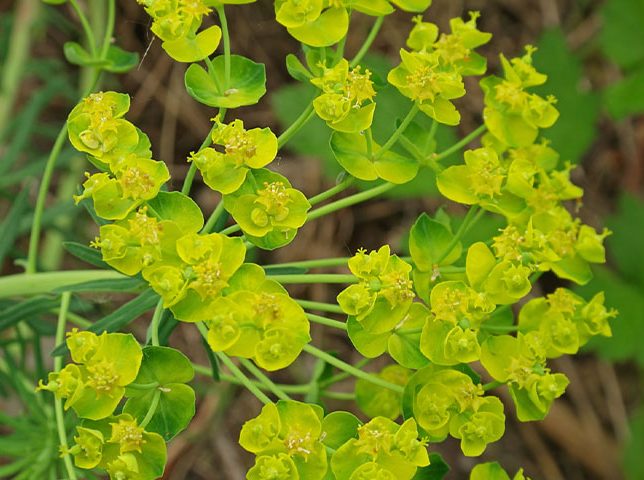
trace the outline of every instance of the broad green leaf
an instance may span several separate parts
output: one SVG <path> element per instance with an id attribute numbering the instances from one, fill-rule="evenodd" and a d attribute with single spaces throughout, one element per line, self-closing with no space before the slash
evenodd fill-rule
<path id="1" fill-rule="evenodd" d="M 379 178 L 398 184 L 406 183 L 414 178 L 418 172 L 419 166 L 414 159 L 400 155 L 390 150 L 377 158 L 374 158 L 381 147 L 372 141 L 373 151 L 369 154 L 366 136 L 360 133 L 350 133 L 334 132 L 331 137 L 331 147 L 336 159 L 351 175 L 363 180 L 375 180 Z"/>
<path id="2" fill-rule="evenodd" d="M 170 57 L 177 61 L 186 63 L 197 62 L 211 55 L 216 49 L 220 42 L 222 34 L 220 26 L 214 25 L 191 37 L 191 35 L 170 41 L 164 41 L 162 45 L 163 49 L 167 52 Z"/>
<path id="3" fill-rule="evenodd" d="M 357 321 L 355 317 L 349 315 L 347 322 L 348 335 L 353 345 L 359 353 L 368 358 L 375 358 L 381 355 L 386 351 L 389 337 L 392 333 L 388 331 L 388 332 L 377 334 L 373 334 L 366 331 L 359 321 Z"/>
<path id="4" fill-rule="evenodd" d="M 602 11 L 603 21 L 603 27 L 600 34 L 600 43 L 607 57 L 616 62 L 620 67 L 628 69 L 644 60 L 644 51 L 641 47 L 644 43 L 644 30 L 640 27 L 644 21 L 644 2 L 640 0 L 609 0 L 604 3 Z"/>
<path id="5" fill-rule="evenodd" d="M 432 0 L 389 0 L 396 6 L 405 11 L 412 12 L 423 12 L 429 8 L 432 4 Z"/>
<path id="6" fill-rule="evenodd" d="M 288 54 L 286 58 L 286 65 L 288 73 L 296 80 L 303 82 L 308 82 L 312 77 L 311 73 L 307 69 L 298 58 L 295 54 Z"/>
<path id="7" fill-rule="evenodd" d="M 204 218 L 200 208 L 191 198 L 178 191 L 172 192 L 161 192 L 153 199 L 147 202 L 147 203 L 160 218 L 158 220 L 170 220 L 175 222 L 184 233 L 189 233 L 198 232 L 203 226 L 204 222 Z"/>
<path id="8" fill-rule="evenodd" d="M 460 242 L 455 245 L 450 252 L 445 252 L 454 238 L 452 232 L 442 224 L 437 221 L 430 218 L 427 214 L 423 213 L 418 218 L 412 227 L 410 232 L 409 243 L 409 250 L 413 261 L 416 267 L 422 271 L 429 272 L 437 265 L 438 260 L 442 258 L 440 265 L 448 265 L 454 262 L 460 258 L 462 251 L 462 247 Z"/>
<path id="9" fill-rule="evenodd" d="M 139 55 L 135 52 L 129 52 L 115 45 L 111 45 L 107 51 L 106 60 L 108 63 L 104 68 L 104 70 L 114 73 L 126 73 L 135 67 L 139 62 Z"/>
<path id="10" fill-rule="evenodd" d="M 608 87 L 603 93 L 603 99 L 606 107 L 611 116 L 618 120 L 631 115 L 640 113 L 644 111 L 644 68 L 640 67 L 641 68 L 627 75 L 623 79 Z"/>
<path id="11" fill-rule="evenodd" d="M 440 454 L 436 453 L 429 453 L 430 465 L 418 469 L 412 480 L 441 480 L 449 473 L 450 469 L 449 465 L 444 460 Z"/>
<path id="12" fill-rule="evenodd" d="M 389 389 L 374 384 L 364 379 L 357 379 L 355 386 L 356 404 L 365 414 L 371 418 L 382 416 L 394 420 L 401 414 L 401 399 L 402 395 Z M 410 370 L 395 364 L 384 368 L 377 376 L 394 384 L 404 386 L 407 382 L 410 376 Z"/>
<path id="13" fill-rule="evenodd" d="M 561 115 L 558 121 L 551 127 L 542 132 L 543 136 L 552 141 L 552 145 L 560 154 L 563 160 L 577 163 L 595 139 L 599 108 L 599 99 L 597 95 L 583 90 L 583 66 L 580 59 L 570 51 L 563 33 L 560 29 L 554 29 L 544 33 L 537 44 L 538 50 L 535 55 L 534 64 L 538 71 L 548 75 L 548 80 L 545 85 L 537 87 L 533 90 L 544 97 L 551 94 L 558 99 L 556 106 Z"/>
<path id="14" fill-rule="evenodd" d="M 212 62 L 213 69 L 210 73 L 196 63 L 189 66 L 185 75 L 185 83 L 188 93 L 199 102 L 213 107 L 226 108 L 234 108 L 256 104 L 266 92 L 266 79 L 265 66 L 242 56 L 232 55 L 230 59 L 230 82 L 226 83 L 225 62 L 224 56 L 218 56 Z"/>
<path id="15" fill-rule="evenodd" d="M 618 211 L 607 218 L 607 225 L 614 233 L 605 240 L 611 256 L 615 261 L 620 274 L 632 284 L 644 289 L 644 256 L 632 254 L 640 250 L 641 240 L 644 236 L 644 202 L 630 194 L 623 194 L 619 201 Z"/>
<path id="16" fill-rule="evenodd" d="M 135 383 L 143 384 L 157 382 L 161 385 L 165 385 L 171 383 L 186 383 L 192 380 L 194 376 L 194 370 L 189 360 L 184 354 L 177 350 L 169 347 L 149 346 L 143 349 L 143 361 L 137 377 Z M 133 392 L 128 391 L 128 396 L 135 396 Z"/>
<path id="17" fill-rule="evenodd" d="M 98 58 L 92 57 L 90 53 L 85 50 L 81 45 L 76 42 L 66 42 L 63 48 L 65 57 L 69 63 L 80 66 L 87 67 L 104 67 L 109 65 L 109 61 Z"/>
<path id="18" fill-rule="evenodd" d="M 510 478 L 501 466 L 496 462 L 490 462 L 488 463 L 480 464 L 474 467 L 471 472 L 469 479 L 472 480 L 510 480 Z"/>
<path id="19" fill-rule="evenodd" d="M 330 46 L 340 41 L 347 33 L 349 22 L 349 16 L 346 8 L 340 7 L 326 9 L 316 20 L 302 26 L 288 29 L 288 31 L 291 35 L 304 44 L 316 47 L 321 47 Z"/>
<path id="20" fill-rule="evenodd" d="M 187 385 L 180 383 L 169 383 L 160 388 L 146 391 L 143 395 L 130 398 L 126 401 L 123 412 L 133 415 L 139 422 L 145 418 L 156 391 L 160 391 L 160 399 L 155 413 L 147 425 L 146 430 L 160 434 L 166 442 L 170 440 L 185 429 L 195 414 L 195 391 Z"/>
<path id="21" fill-rule="evenodd" d="M 335 411 L 328 414 L 322 421 L 322 436 L 324 445 L 336 450 L 350 439 L 357 437 L 357 430 L 361 423 L 357 417 L 351 413 L 343 411 Z"/>

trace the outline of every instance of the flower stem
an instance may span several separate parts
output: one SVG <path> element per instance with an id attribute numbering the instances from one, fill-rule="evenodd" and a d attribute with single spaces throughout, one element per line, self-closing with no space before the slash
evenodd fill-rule
<path id="1" fill-rule="evenodd" d="M 164 310 L 163 303 L 163 299 L 160 299 L 157 304 L 155 309 L 151 323 L 151 342 L 153 346 L 160 346 L 159 339 L 159 324 L 163 314 Z"/>
<path id="2" fill-rule="evenodd" d="M 383 24 L 384 20 L 383 16 L 376 19 L 369 32 L 365 40 L 359 50 L 350 63 L 350 67 L 354 67 L 360 63 L 360 62 L 369 50 Z"/>
<path id="3" fill-rule="evenodd" d="M 62 403 L 62 399 L 55 396 L 54 401 L 55 413 L 57 430 L 61 448 L 63 460 L 70 480 L 76 480 L 77 478 L 68 449 L 67 435 L 64 423 L 64 416 Z M 71 296 L 71 292 L 64 292 L 61 296 L 61 302 L 57 325 L 55 340 L 56 345 L 63 343 L 65 334 L 65 329 L 67 314 L 69 307 Z M 57 373 L 61 371 L 63 358 L 61 355 L 54 358 L 54 372 Z"/>
<path id="4" fill-rule="evenodd" d="M 478 205 L 473 205 L 468 211 L 452 240 L 445 249 L 435 263 L 438 265 L 450 254 L 463 237 L 469 230 L 480 218 L 485 212 L 485 211 L 479 208 Z"/>
<path id="5" fill-rule="evenodd" d="M 309 310 L 313 310 L 332 313 L 344 314 L 343 310 L 336 304 L 331 304 L 327 303 L 304 300 L 295 299 L 296 303 L 297 303 L 302 307 Z"/>
<path id="6" fill-rule="evenodd" d="M 223 5 L 219 5 L 215 8 L 220 19 L 222 32 L 224 51 L 225 86 L 224 90 L 230 89 L 231 67 L 231 50 L 230 35 L 229 35 L 227 19 L 225 14 L 225 10 Z"/>
<path id="7" fill-rule="evenodd" d="M 374 375 L 367 373 L 321 350 L 309 344 L 304 346 L 303 350 L 312 355 L 323 360 L 339 369 L 344 371 L 356 377 L 398 393 L 403 393 L 403 387 L 399 385 L 394 384 Z"/>
<path id="8" fill-rule="evenodd" d="M 355 194 L 341 199 L 313 210 L 307 215 L 307 221 L 319 218 L 323 216 L 370 199 L 375 197 L 395 187 L 395 184 L 386 182 L 372 188 Z"/>
<path id="9" fill-rule="evenodd" d="M 69 2 L 72 7 L 78 16 L 87 41 L 88 46 L 92 57 L 96 57 L 97 52 L 96 49 L 96 41 L 90 24 L 86 16 L 78 4 L 77 0 L 70 0 Z"/>
<path id="10" fill-rule="evenodd" d="M 194 162 L 192 162 L 187 173 L 182 186 L 181 193 L 188 195 L 190 191 L 196 172 L 197 168 Z M 218 127 L 217 123 L 213 123 L 209 132 L 199 148 L 198 152 L 211 145 L 213 141 L 212 139 L 212 135 L 214 131 Z M 220 108 L 218 112 L 217 116 L 222 122 L 224 118 L 226 113 L 226 108 Z"/>
<path id="11" fill-rule="evenodd" d="M 482 385 L 482 387 L 484 391 L 488 391 L 503 385 L 506 383 L 504 382 L 497 381 L 493 381 Z"/>
<path id="12" fill-rule="evenodd" d="M 108 270 L 74 270 L 68 271 L 18 274 L 0 277 L 0 298 L 4 298 L 23 295 L 34 295 L 42 293 L 48 293 L 54 290 L 93 280 L 109 280 L 125 278 L 125 276 L 119 272 Z"/>
<path id="13" fill-rule="evenodd" d="M 223 200 L 220 200 L 215 209 L 210 216 L 206 223 L 201 232 L 202 234 L 206 234 L 210 232 L 214 227 L 225 211 L 224 208 L 224 204 Z"/>
<path id="14" fill-rule="evenodd" d="M 373 161 L 379 160 L 385 153 L 391 149 L 405 131 L 416 115 L 419 111 L 418 104 L 414 103 L 412 107 L 406 116 L 403 120 L 400 125 L 385 144 L 377 151 L 373 157 Z"/>
<path id="15" fill-rule="evenodd" d="M 278 138 L 278 149 L 280 149 L 311 119 L 314 114 L 314 109 L 313 104 L 314 103 L 310 102 L 306 109 L 299 116 Z"/>
<path id="16" fill-rule="evenodd" d="M 340 193 L 348 188 L 353 184 L 355 180 L 353 176 L 349 176 L 343 180 L 339 183 L 333 187 L 310 198 L 309 203 L 313 206 L 324 201 L 333 196 Z"/>
<path id="17" fill-rule="evenodd" d="M 267 277 L 280 283 L 285 284 L 299 283 L 303 284 L 318 283 L 339 284 L 352 283 L 356 283 L 357 279 L 354 275 L 346 274 L 309 274 L 275 275 L 270 275 L 270 271 L 267 276 Z"/>
<path id="18" fill-rule="evenodd" d="M 268 396 L 267 396 L 237 367 L 227 355 L 222 352 L 215 352 L 215 354 L 219 359 L 231 372 L 235 378 L 257 398 L 263 403 L 266 404 L 273 403 Z"/>
<path id="19" fill-rule="evenodd" d="M 138 426 L 145 428 L 149 423 L 155 414 L 159 404 L 161 396 L 161 391 L 158 387 L 154 393 L 150 406 L 144 418 Z"/>
<path id="20" fill-rule="evenodd" d="M 264 265 L 265 270 L 270 270 L 276 268 L 306 268 L 304 269 L 313 268 L 317 268 L 341 266 L 346 266 L 349 259 L 349 257 L 340 257 L 336 258 L 331 258 L 311 260 L 291 262 L 282 263 L 276 264 Z"/>
<path id="21" fill-rule="evenodd" d="M 254 375 L 262 386 L 266 389 L 271 392 L 275 395 L 280 399 L 285 400 L 290 400 L 290 397 L 286 393 L 258 368 L 250 360 L 243 358 L 239 359 L 241 365 Z"/>
<path id="22" fill-rule="evenodd" d="M 434 160 L 438 162 L 439 161 L 460 150 L 487 130 L 486 125 L 482 125 L 473 131 L 465 137 L 460 141 L 450 147 L 443 152 L 439 154 L 434 154 Z"/>
<path id="23" fill-rule="evenodd" d="M 347 331 L 347 327 L 346 323 L 309 313 L 305 314 L 309 320 L 316 323 L 334 328 L 340 330 Z"/>

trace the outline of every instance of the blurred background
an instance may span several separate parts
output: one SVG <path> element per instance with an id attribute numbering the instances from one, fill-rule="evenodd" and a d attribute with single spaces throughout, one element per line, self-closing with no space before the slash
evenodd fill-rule
<path id="1" fill-rule="evenodd" d="M 550 80 L 537 91 L 556 95 L 561 120 L 544 134 L 567 162 L 576 165 L 571 178 L 586 191 L 579 214 L 586 223 L 614 230 L 607 240 L 609 264 L 595 268 L 595 281 L 574 290 L 587 297 L 605 289 L 608 304 L 621 312 L 613 324 L 613 339 L 593 342 L 579 356 L 552 361 L 553 370 L 564 372 L 572 380 L 566 396 L 555 403 L 544 422 L 520 424 L 509 412 L 505 437 L 487 449 L 481 461 L 498 460 L 512 474 L 522 465 L 534 480 L 644 479 L 644 416 L 643 401 L 644 333 L 644 116 L 644 0 L 435 0 L 424 18 L 447 30 L 449 18 L 480 10 L 479 29 L 494 33 L 491 42 L 483 47 L 491 74 L 499 71 L 498 54 L 521 55 L 525 44 L 536 45 L 535 64 Z M 21 273 L 39 179 L 54 138 L 89 78 L 89 73 L 65 62 L 63 43 L 80 39 L 78 21 L 69 5 L 51 6 L 36 0 L 0 0 L 0 274 Z M 151 34 L 149 18 L 135 0 L 118 0 L 116 37 L 120 46 L 141 56 L 138 66 L 125 75 L 104 77 L 102 89 L 128 92 L 133 99 L 128 118 L 151 137 L 154 158 L 167 162 L 173 177 L 170 188 L 179 189 L 188 167 L 185 159 L 206 137 L 214 110 L 195 103 L 183 89 L 185 65 L 171 61 Z M 267 263 L 352 255 L 358 247 L 375 248 L 387 243 L 404 252 L 409 228 L 419 214 L 445 207 L 450 214 L 461 217 L 465 211 L 438 196 L 432 174 L 426 172 L 410 184 L 393 190 L 390 195 L 318 220 L 302 229 L 292 245 L 257 259 Z M 258 400 L 241 390 L 199 375 L 194 384 L 199 394 L 197 415 L 187 430 L 170 444 L 166 480 L 242 480 L 252 460 L 236 443 L 241 424 L 260 410 Z M 299 46 L 274 19 L 273 1 L 261 0 L 254 4 L 227 7 L 233 51 L 267 65 L 268 93 L 258 105 L 234 111 L 250 127 L 267 126 L 280 133 L 300 114 L 314 90 L 291 79 L 283 62 L 287 53 L 300 53 Z M 23 415 L 31 426 L 33 449 L 55 436 L 37 412 L 45 406 L 27 389 L 49 368 L 54 322 L 53 307 L 34 310 L 28 319 L 30 342 L 20 342 L 21 377 L 10 373 L 8 351 L 15 339 L 5 327 L 12 304 L 0 302 L 0 427 L 0 466 L 11 454 L 6 443 L 19 430 L 7 416 Z M 39 270 L 88 268 L 62 248 L 63 240 L 87 244 L 96 234 L 96 228 L 86 211 L 71 201 L 89 164 L 67 144 L 62 153 L 47 202 Z M 309 197 L 334 184 L 339 171 L 328 146 L 329 130 L 315 119 L 294 138 L 272 165 Z M 399 12 L 388 17 L 365 63 L 382 80 L 395 64 L 411 26 L 411 15 Z M 476 79 L 469 79 L 467 96 L 456 103 L 464 118 L 459 128 L 438 131 L 438 151 L 481 125 L 482 95 Z M 385 138 L 408 109 L 408 102 L 383 82 L 374 127 L 375 138 Z M 76 305 L 87 319 L 99 319 L 133 297 L 126 294 L 82 294 Z M 171 335 L 170 344 L 186 352 L 196 363 L 209 364 L 196 329 L 181 324 Z M 447 478 L 463 480 L 476 461 L 461 456 L 457 441 L 431 447 L 442 454 L 453 469 Z M 314 330 L 315 343 L 351 359 L 352 351 L 345 338 L 333 332 Z M 355 13 L 347 45 L 347 56 L 356 53 L 373 19 Z M 330 302 L 339 290 L 322 284 L 290 289 L 296 297 Z M 278 381 L 298 383 L 309 381 L 312 364 L 303 358 L 291 370 L 277 374 Z M 192 195 L 208 215 L 219 200 L 197 177 Z M 491 236 L 501 223 L 486 216 L 470 234 L 472 240 Z M 89 16 L 98 26 L 104 21 L 105 1 L 87 0 Z M 533 293 L 542 294 L 566 283 L 545 275 Z M 144 338 L 146 318 L 127 327 Z M 329 407 L 351 409 L 349 402 L 330 401 Z M 461 162 L 456 154 L 447 162 Z"/>

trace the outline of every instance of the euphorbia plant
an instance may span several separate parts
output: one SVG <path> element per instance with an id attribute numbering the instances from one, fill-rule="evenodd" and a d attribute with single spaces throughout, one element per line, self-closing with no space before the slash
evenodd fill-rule
<path id="1" fill-rule="evenodd" d="M 70 114 L 47 166 L 50 173 L 65 137 L 93 166 L 74 201 L 85 205 L 99 225 L 99 235 L 91 242 L 105 268 L 100 271 L 35 273 L 38 235 L 33 235 L 26 274 L 2 279 L 2 297 L 62 290 L 57 333 L 56 367 L 37 388 L 54 393 L 61 448 L 69 478 L 80 478 L 76 468 L 106 471 L 112 479 L 154 479 L 163 475 L 166 443 L 186 428 L 195 410 L 195 394 L 189 384 L 196 368 L 185 354 L 164 344 L 159 332 L 173 319 L 194 324 L 226 371 L 219 378 L 247 387 L 265 406 L 240 431 L 240 446 L 257 456 L 246 477 L 252 480 L 334 479 L 339 480 L 436 478 L 440 457 L 427 451 L 450 435 L 459 440 L 463 455 L 477 457 L 504 435 L 506 413 L 494 389 L 508 389 L 520 421 L 541 421 L 569 383 L 564 374 L 550 371 L 548 359 L 575 353 L 594 335 L 610 336 L 609 318 L 615 313 L 604 306 L 601 293 L 588 301 L 563 288 L 525 302 L 540 274 L 550 271 L 563 279 L 582 284 L 591 280 L 589 263 L 604 263 L 604 236 L 571 215 L 561 202 L 580 199 L 583 191 L 569 181 L 569 168 L 538 134 L 558 119 L 555 101 L 529 91 L 547 80 L 532 66 L 533 47 L 517 59 L 501 56 L 502 76 L 489 75 L 480 81 L 484 94 L 483 124 L 456 144 L 437 152 L 436 126 L 458 126 L 461 117 L 454 100 L 466 95 L 464 77 L 485 75 L 486 59 L 474 51 L 492 37 L 477 28 L 478 13 L 451 20 L 449 34 L 422 18 L 431 0 L 275 0 L 275 17 L 303 47 L 285 60 L 293 77 L 318 89 L 300 117 L 281 134 L 234 119 L 235 108 L 256 104 L 266 93 L 264 66 L 232 52 L 225 11 L 253 0 L 138 0 L 152 19 L 151 29 L 172 59 L 187 63 L 185 87 L 194 100 L 214 108 L 211 133 L 189 157 L 190 167 L 181 191 L 168 191 L 169 172 L 163 161 L 153 160 L 149 137 L 127 119 L 128 94 L 96 91 L 85 96 Z M 294 273 L 276 275 L 276 265 L 258 265 L 247 260 L 251 249 L 273 250 L 287 246 L 307 222 L 377 196 L 413 180 L 421 169 L 432 169 L 441 195 L 470 209 L 458 226 L 444 211 L 421 212 L 409 233 L 409 257 L 397 255 L 389 244 L 369 252 L 360 248 L 352 258 L 308 260 L 287 264 Z M 145 343 L 100 321 L 83 332 L 73 328 L 63 344 L 73 292 L 129 279 L 145 290 L 138 299 L 142 312 L 156 304 Z M 308 199 L 288 178 L 271 170 L 270 163 L 314 114 L 328 124 L 331 149 L 346 173 L 337 185 Z M 392 135 L 376 139 L 371 129 L 380 86 L 361 62 L 387 16 L 396 9 L 417 13 L 398 64 L 386 78 L 409 101 L 409 114 L 392 120 Z M 375 374 L 315 347 L 309 322 L 340 330 L 365 360 L 388 355 L 393 362 Z M 289 367 L 304 352 L 342 373 L 302 385 L 277 385 L 265 373 Z M 125 70 L 127 53 L 110 45 L 108 36 L 103 46 L 86 51 L 76 43 L 65 49 L 71 61 L 100 70 Z M 346 283 L 333 304 L 291 298 L 286 283 Z M 345 411 L 326 411 L 320 397 L 346 398 L 331 386 L 348 375 L 356 377 L 354 398 L 364 418 Z M 351 15 L 375 16 L 373 27 L 356 56 L 346 59 L 344 47 Z M 196 173 L 223 198 L 207 220 L 189 194 Z M 494 237 L 468 245 L 464 235 L 486 212 L 504 219 L 505 225 Z M 472 480 L 510 478 L 498 464 L 486 463 L 472 470 Z M 459 164 L 446 167 L 441 160 L 479 138 L 482 146 L 465 151 Z M 363 191 L 332 201 L 356 180 L 373 181 Z M 347 274 L 312 274 L 309 267 L 346 266 Z M 72 442 L 67 438 L 62 415 L 77 419 Z M 215 12 L 220 24 L 202 29 L 203 18 Z M 424 130 L 416 121 L 421 115 L 431 118 L 432 127 Z M 112 0 L 106 29 L 111 32 L 114 20 Z M 72 360 L 63 369 L 60 356 L 68 352 Z M 89 249 L 78 249 L 84 258 L 96 258 Z M 83 20 L 83 12 L 73 0 L 69 2 Z M 224 53 L 215 54 L 221 40 Z M 234 221 L 225 228 L 226 214 Z"/>

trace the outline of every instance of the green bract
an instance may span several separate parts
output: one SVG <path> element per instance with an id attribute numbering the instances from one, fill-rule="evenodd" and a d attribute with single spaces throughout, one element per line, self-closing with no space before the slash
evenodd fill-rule
<path id="1" fill-rule="evenodd" d="M 497 462 L 487 462 L 489 463 L 479 464 L 473 468 L 470 474 L 469 480 L 510 480 L 509 476 Z M 523 475 L 523 469 L 520 469 L 511 480 L 530 480 L 530 478 Z"/>
<path id="2" fill-rule="evenodd" d="M 307 213 L 311 206 L 302 192 L 291 187 L 290 183 L 285 177 L 265 169 L 258 169 L 247 173 L 246 180 L 233 194 L 224 196 L 224 206 L 239 225 L 249 241 L 262 248 L 271 250 L 286 245 L 292 241 L 297 231 L 306 221 Z"/>

